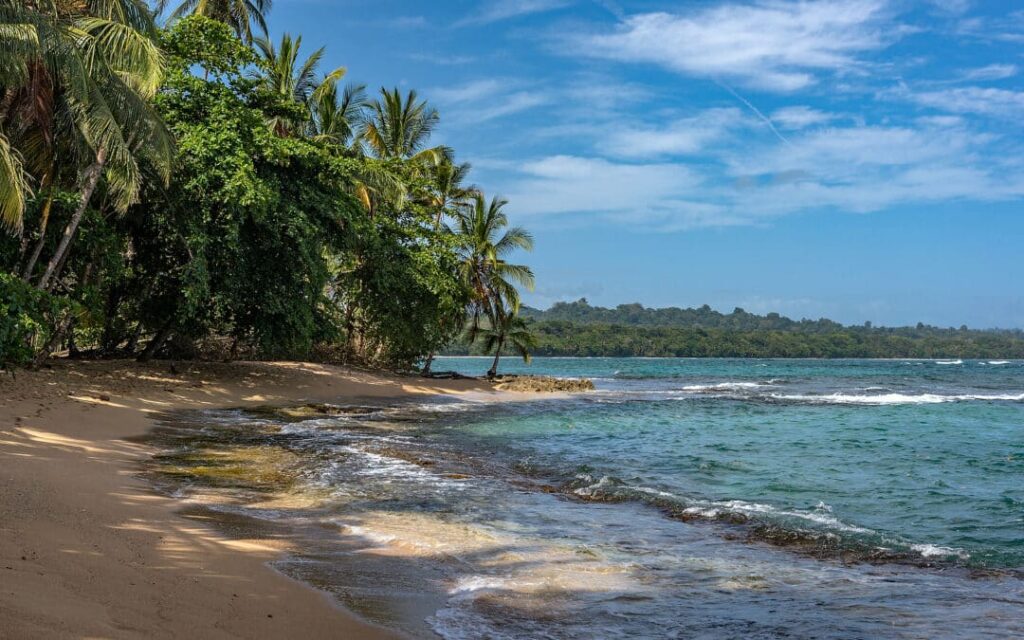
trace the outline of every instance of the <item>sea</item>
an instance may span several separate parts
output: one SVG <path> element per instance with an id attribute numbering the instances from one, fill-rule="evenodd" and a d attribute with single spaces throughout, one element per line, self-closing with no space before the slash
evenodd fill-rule
<path id="1" fill-rule="evenodd" d="M 161 452 L 144 471 L 159 490 L 181 499 L 183 512 L 217 524 L 228 536 L 284 538 L 293 550 L 273 567 L 329 593 L 359 615 L 417 638 L 475 639 L 722 638 L 1024 638 L 1024 360 L 857 360 L 537 358 L 529 364 L 505 357 L 501 372 L 592 379 L 597 389 L 583 394 L 531 397 L 496 404 L 481 396 L 423 397 L 396 402 L 340 397 L 327 406 L 275 409 L 198 411 L 166 415 L 152 437 Z M 433 370 L 482 375 L 490 358 L 437 358 Z"/>

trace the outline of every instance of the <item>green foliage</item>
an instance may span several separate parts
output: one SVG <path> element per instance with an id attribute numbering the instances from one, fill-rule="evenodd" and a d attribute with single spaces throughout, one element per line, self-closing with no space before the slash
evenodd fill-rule
<path id="1" fill-rule="evenodd" d="M 65 302 L 45 292 L 39 291 L 11 275 L 0 272 L 0 368 L 25 365 L 31 362 L 35 352 L 34 346 L 37 342 L 47 340 L 55 318 L 69 311 Z"/>
<path id="2" fill-rule="evenodd" d="M 260 56 L 247 45 L 249 23 L 259 21 L 268 1 L 231 0 L 207 3 L 186 2 L 168 30 L 154 33 L 147 11 L 128 32 L 92 18 L 93 4 L 76 5 L 68 20 L 89 32 L 79 40 L 89 47 L 118 46 L 132 61 L 97 79 L 99 98 L 117 99 L 100 138 L 61 127 L 74 122 L 58 109 L 72 109 L 44 91 L 28 100 L 22 89 L 32 72 L 33 42 L 15 43 L 11 67 L 0 68 L 0 96 L 28 126 L 7 129 L 10 119 L 0 114 L 0 214 L 10 227 L 26 222 L 22 236 L 0 235 L 3 316 L 0 363 L 24 364 L 61 346 L 95 355 L 243 356 L 258 358 L 336 358 L 404 368 L 445 347 L 461 332 L 472 295 L 460 266 L 460 251 L 467 241 L 441 224 L 445 216 L 454 216 L 473 191 L 461 186 L 469 165 L 453 165 L 449 149 L 426 147 L 437 113 L 413 93 L 383 92 L 375 114 L 360 85 L 338 90 L 343 68 L 317 77 L 322 48 L 303 60 L 298 55 L 300 38 L 284 38 L 279 50 L 260 40 Z M 74 80 L 74 68 L 60 66 L 75 43 L 58 41 L 49 59 L 60 82 Z M 17 155 L 38 142 L 33 136 L 56 140 L 45 152 L 32 157 Z M 34 194 L 16 183 L 19 173 L 41 187 Z M 44 19 L 31 7 L 6 14 Z M 17 168 L 2 155 L 32 160 Z M 33 114 L 24 110 L 38 103 L 52 109 Z M 15 7 L 15 0 L 0 0 L 3 8 Z"/>

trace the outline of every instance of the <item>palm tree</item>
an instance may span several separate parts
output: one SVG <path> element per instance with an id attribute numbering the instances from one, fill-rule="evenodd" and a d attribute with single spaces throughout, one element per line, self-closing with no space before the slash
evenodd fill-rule
<path id="1" fill-rule="evenodd" d="M 76 174 L 81 197 L 61 240 L 37 286 L 42 289 L 58 274 L 81 219 L 101 179 L 105 179 L 108 199 L 121 211 L 137 200 L 142 178 L 139 161 L 146 157 L 166 180 L 173 143 L 149 102 L 163 79 L 163 57 L 155 41 L 156 31 L 152 15 L 143 0 L 107 0 L 84 3 L 65 0 L 0 0 L 0 31 L 19 35 L 0 66 L 0 135 L 6 144 L 0 144 L 0 187 L 7 226 L 18 226 L 21 215 L 15 190 L 19 162 L 46 191 L 59 175 Z M 39 235 L 45 233 L 46 205 Z"/>
<path id="2" fill-rule="evenodd" d="M 488 318 L 488 326 L 483 330 L 484 348 L 487 353 L 494 352 L 494 359 L 491 367 L 486 374 L 488 378 L 496 378 L 500 357 L 505 346 L 511 346 L 523 359 L 524 363 L 529 363 L 531 358 L 530 350 L 536 347 L 536 339 L 525 322 L 514 309 L 504 307 L 499 300 L 495 300 Z"/>
<path id="3" fill-rule="evenodd" d="M 364 85 L 347 84 L 339 97 L 338 90 L 338 78 L 329 76 L 324 78 L 313 92 L 309 103 L 311 115 L 308 125 L 308 136 L 315 140 L 343 147 L 349 145 L 354 139 L 356 132 L 363 122 L 364 112 L 368 103 Z"/>
<path id="4" fill-rule="evenodd" d="M 451 150 L 443 146 L 424 148 L 439 120 L 438 112 L 424 101 L 419 100 L 416 91 L 411 89 L 404 98 L 395 87 L 391 92 L 381 87 L 379 99 L 370 104 L 370 116 L 361 133 L 361 138 L 376 157 L 383 159 L 405 159 L 428 162 L 436 165 L 451 157 Z"/>
<path id="5" fill-rule="evenodd" d="M 533 236 L 520 226 L 508 228 L 508 218 L 502 209 L 507 204 L 507 200 L 495 197 L 488 203 L 483 193 L 478 192 L 473 195 L 471 206 L 454 211 L 455 232 L 460 264 L 461 277 L 474 295 L 471 310 L 470 338 L 474 340 L 480 329 L 481 316 L 493 316 L 496 308 L 508 306 L 513 315 L 519 311 L 520 298 L 516 283 L 532 291 L 534 284 L 534 276 L 530 268 L 524 265 L 507 263 L 506 257 L 516 249 L 533 250 Z"/>
<path id="6" fill-rule="evenodd" d="M 425 199 L 425 204 L 436 213 L 435 227 L 440 227 L 444 216 L 469 205 L 473 197 L 481 191 L 475 185 L 463 186 L 471 168 L 469 163 L 456 164 L 446 159 L 430 169 L 430 182 L 429 191 Z"/>
<path id="7" fill-rule="evenodd" d="M 289 33 L 282 36 L 279 49 L 265 36 L 257 37 L 254 43 L 261 62 L 261 68 L 252 74 L 255 79 L 259 80 L 267 91 L 285 100 L 308 106 L 317 87 L 317 70 L 326 49 L 321 47 L 308 56 L 304 61 L 300 61 L 299 54 L 302 40 L 301 35 L 293 39 Z M 280 135 L 291 135 L 299 124 L 281 116 L 273 116 L 270 123 L 273 129 Z M 322 82 L 335 83 L 346 73 L 345 67 L 338 67 L 329 73 Z"/>
<path id="8" fill-rule="evenodd" d="M 247 44 L 251 44 L 253 40 L 252 28 L 253 22 L 263 33 L 267 33 L 266 15 L 271 11 L 272 0 L 183 0 L 170 16 L 172 21 L 188 15 L 201 15 L 224 23 L 230 26 L 241 39 Z M 157 13 L 161 13 L 169 0 L 157 0 Z"/>

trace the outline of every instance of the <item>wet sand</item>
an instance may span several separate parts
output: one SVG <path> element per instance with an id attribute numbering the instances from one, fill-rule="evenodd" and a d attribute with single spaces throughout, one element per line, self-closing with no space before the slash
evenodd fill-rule
<path id="1" fill-rule="evenodd" d="M 370 624 L 338 606 L 332 599 L 269 568 L 290 546 L 286 536 L 226 537 L 204 522 L 202 514 L 180 512 L 176 500 L 155 494 L 138 475 L 139 463 L 154 453 L 142 440 L 157 414 L 174 410 L 339 401 L 355 397 L 400 397 L 412 394 L 465 394 L 487 399 L 499 397 L 479 381 L 396 378 L 330 366 L 300 363 L 201 363 L 57 362 L 49 369 L 0 376 L 0 616 L 0 635 L 6 638 L 150 637 L 155 638 L 394 638 L 400 635 Z"/>

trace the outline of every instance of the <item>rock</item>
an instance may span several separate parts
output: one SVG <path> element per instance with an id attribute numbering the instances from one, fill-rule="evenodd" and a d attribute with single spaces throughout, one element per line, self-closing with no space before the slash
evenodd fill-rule
<path id="1" fill-rule="evenodd" d="M 595 388 L 593 382 L 588 379 L 557 378 L 548 376 L 500 376 L 494 379 L 495 390 L 522 392 L 547 393 L 578 392 L 591 391 Z"/>

